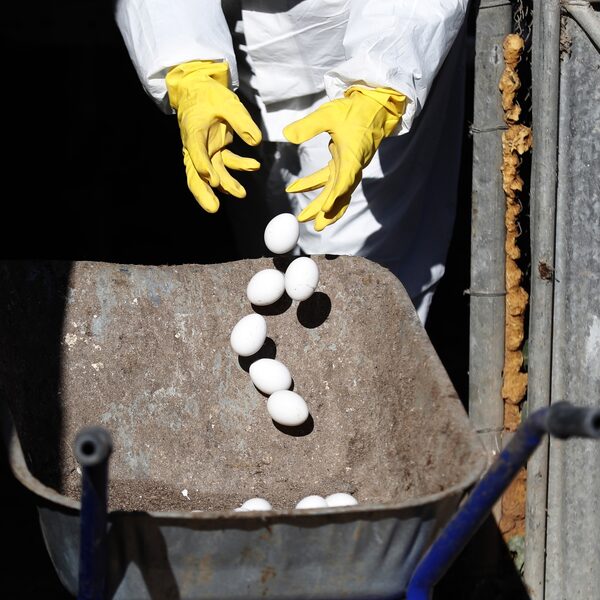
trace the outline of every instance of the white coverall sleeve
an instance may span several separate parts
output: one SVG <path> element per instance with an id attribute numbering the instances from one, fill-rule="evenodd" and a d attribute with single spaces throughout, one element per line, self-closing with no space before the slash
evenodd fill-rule
<path id="1" fill-rule="evenodd" d="M 238 75 L 231 35 L 221 7 L 221 0 L 117 0 L 115 18 L 137 73 L 145 89 L 164 112 L 172 113 L 167 96 L 165 76 L 169 69 L 183 62 L 202 60 L 227 61 L 230 68 L 232 88 L 238 88 Z"/>
<path id="2" fill-rule="evenodd" d="M 372 87 L 389 87 L 407 96 L 408 100 L 406 111 L 396 134 L 408 133 L 415 118 L 423 107 L 436 75 L 451 47 L 464 20 L 468 0 L 350 0 L 350 16 L 344 40 L 344 45 L 346 60 L 325 74 L 325 88 L 330 99 L 340 98 L 346 89 L 353 85 L 364 85 Z"/>

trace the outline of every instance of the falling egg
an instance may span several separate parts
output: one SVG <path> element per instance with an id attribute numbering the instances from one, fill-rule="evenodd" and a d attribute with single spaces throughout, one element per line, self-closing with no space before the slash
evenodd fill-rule
<path id="1" fill-rule="evenodd" d="M 250 365 L 249 372 L 252 381 L 257 388 L 264 393 L 270 395 L 281 390 L 287 390 L 290 388 L 292 381 L 291 375 L 287 367 L 279 361 L 274 359 L 264 358 L 256 361 Z"/>
<path id="2" fill-rule="evenodd" d="M 291 251 L 297 244 L 299 237 L 299 224 L 297 218 L 293 215 L 289 213 L 282 213 L 273 218 L 266 226 L 264 234 L 264 240 L 267 247 L 270 251 L 276 254 L 284 254 Z"/>
<path id="3" fill-rule="evenodd" d="M 298 394 L 289 390 L 281 390 L 273 393 L 269 398 L 267 402 L 267 409 L 272 419 L 279 424 L 286 426 L 296 426 L 300 425 L 306 421 L 309 415 L 309 411 L 305 400 Z"/>
<path id="4" fill-rule="evenodd" d="M 314 293 L 319 281 L 319 269 L 315 261 L 308 257 L 299 257 L 292 262 L 288 267 L 285 274 L 285 289 L 288 295 L 294 300 L 302 301 L 307 299 Z"/>
<path id="5" fill-rule="evenodd" d="M 267 331 L 267 326 L 266 321 L 262 315 L 253 313 L 244 317 L 236 324 L 231 333 L 230 340 L 231 345 L 234 351 L 241 356 L 250 356 L 258 352 L 265 342 Z"/>
<path id="6" fill-rule="evenodd" d="M 285 278 L 282 272 L 275 269 L 265 269 L 256 273 L 250 280 L 247 287 L 247 296 L 250 302 L 257 306 L 266 306 L 272 304 L 281 298 L 285 290 Z"/>

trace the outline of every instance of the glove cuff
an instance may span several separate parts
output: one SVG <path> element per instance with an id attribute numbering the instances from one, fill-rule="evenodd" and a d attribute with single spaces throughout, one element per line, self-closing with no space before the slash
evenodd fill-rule
<path id="1" fill-rule="evenodd" d="M 385 119 L 384 132 L 386 136 L 390 135 L 398 125 L 406 109 L 407 103 L 407 99 L 405 95 L 390 88 L 378 87 L 380 88 L 372 88 L 364 86 L 355 86 L 350 87 L 345 91 L 344 96 L 348 98 L 357 93 L 376 102 L 387 111 L 387 118 Z"/>
<path id="2" fill-rule="evenodd" d="M 228 88 L 229 84 L 229 66 L 227 62 L 202 61 L 190 61 L 176 66 L 167 73 L 165 80 L 171 106 L 174 110 L 178 109 L 182 96 L 189 90 L 199 83 L 213 80 Z"/>

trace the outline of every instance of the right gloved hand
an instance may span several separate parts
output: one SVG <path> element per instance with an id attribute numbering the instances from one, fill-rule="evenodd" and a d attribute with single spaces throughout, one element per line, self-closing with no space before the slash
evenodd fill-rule
<path id="1" fill-rule="evenodd" d="M 344 97 L 324 103 L 312 113 L 285 127 L 283 134 L 291 143 L 300 144 L 325 131 L 331 136 L 329 147 L 332 159 L 325 167 L 290 184 L 286 189 L 287 193 L 305 192 L 323 188 L 321 192 L 298 216 L 300 223 L 314 219 L 315 231 L 321 231 L 341 218 L 347 209 L 354 191 L 362 179 L 363 169 L 369 164 L 382 141 L 392 133 L 401 120 L 406 106 L 406 96 L 390 88 L 369 88 L 365 86 L 352 86 L 346 90 Z"/>
<path id="2" fill-rule="evenodd" d="M 214 213 L 219 209 L 219 200 L 213 191 L 213 187 L 238 198 L 246 197 L 246 189 L 226 170 L 254 171 L 260 168 L 260 163 L 252 158 L 238 156 L 226 148 L 233 140 L 233 130 L 249 145 L 256 146 L 262 139 L 261 132 L 235 93 L 228 88 L 228 64 L 223 62 L 217 63 L 210 61 L 195 61 L 181 64 L 170 70 L 165 79 L 171 106 L 176 110 L 183 146 L 183 158 L 186 171 L 188 187 L 198 202 L 207 212 Z"/>

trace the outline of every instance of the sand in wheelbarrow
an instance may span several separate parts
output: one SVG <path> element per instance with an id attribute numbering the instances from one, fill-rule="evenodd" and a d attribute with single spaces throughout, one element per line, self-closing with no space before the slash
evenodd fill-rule
<path id="1" fill-rule="evenodd" d="M 473 469 L 473 442 L 466 416 L 402 286 L 389 271 L 365 259 L 315 257 L 322 273 L 318 290 L 307 302 L 293 302 L 286 296 L 271 307 L 252 307 L 244 295 L 251 275 L 264 268 L 285 268 L 287 259 L 278 257 L 219 264 L 156 267 L 83 262 L 64 265 L 57 263 L 3 267 L 12 300 L 1 327 L 11 330 L 12 352 L 3 351 L 1 363 L 3 384 L 32 473 L 44 483 L 77 500 L 80 494 L 80 474 L 70 445 L 81 427 L 102 424 L 113 435 L 114 449 L 110 464 L 110 509 L 156 511 L 231 510 L 254 495 L 268 499 L 275 509 L 291 509 L 305 495 L 350 492 L 363 504 L 395 504 L 441 491 L 462 481 Z M 254 310 L 266 316 L 269 338 L 258 356 L 279 359 L 292 371 L 293 389 L 306 399 L 311 415 L 304 425 L 293 429 L 275 425 L 266 411 L 267 398 L 254 387 L 247 372 L 252 359 L 239 358 L 230 347 L 229 335 L 237 320 Z M 42 337 L 45 312 L 64 315 L 54 341 Z M 57 375 L 51 376 L 43 365 L 53 351 Z"/>

